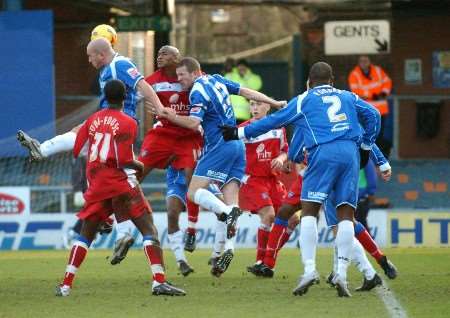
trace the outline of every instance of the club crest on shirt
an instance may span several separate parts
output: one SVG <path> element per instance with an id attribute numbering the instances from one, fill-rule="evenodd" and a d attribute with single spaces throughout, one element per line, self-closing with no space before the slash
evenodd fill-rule
<path id="1" fill-rule="evenodd" d="M 130 76 L 130 77 L 134 79 L 138 77 L 140 74 L 138 70 L 136 69 L 138 68 L 129 68 L 127 71 L 127 72 Z"/>
<path id="2" fill-rule="evenodd" d="M 176 94 L 172 94 L 169 98 L 169 102 L 172 104 L 176 104 L 179 100 L 180 96 L 179 95 L 175 93 Z"/>

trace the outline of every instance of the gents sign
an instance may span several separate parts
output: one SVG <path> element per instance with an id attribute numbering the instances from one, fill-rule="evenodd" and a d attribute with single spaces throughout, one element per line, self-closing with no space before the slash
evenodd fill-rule
<path id="1" fill-rule="evenodd" d="M 390 23 L 386 20 L 363 20 L 359 21 L 331 21 L 325 23 L 325 55 L 369 54 L 389 53 L 390 49 Z"/>

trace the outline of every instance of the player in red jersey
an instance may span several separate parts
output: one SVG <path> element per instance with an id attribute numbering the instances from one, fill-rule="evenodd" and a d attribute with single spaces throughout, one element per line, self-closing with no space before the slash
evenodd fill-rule
<path id="1" fill-rule="evenodd" d="M 75 143 L 73 153 L 76 158 L 87 142 L 88 150 L 88 160 L 86 172 L 88 180 L 88 188 L 84 194 L 86 202 L 78 216 L 83 222 L 80 237 L 73 243 L 63 282 L 57 286 L 56 296 L 68 296 L 71 290 L 74 277 L 77 270 L 85 258 L 89 246 L 95 237 L 99 223 L 105 220 L 113 213 L 119 222 L 130 218 L 143 236 L 144 251 L 150 265 L 153 276 L 152 291 L 154 295 L 185 295 L 184 291 L 173 286 L 166 282 L 164 270 L 162 250 L 161 250 L 156 227 L 154 226 L 150 206 L 145 198 L 135 175 L 136 171 L 143 172 L 143 164 L 134 159 L 133 146 L 137 133 L 137 124 L 134 119 L 122 112 L 126 93 L 125 85 L 120 80 L 111 80 L 103 87 L 108 107 L 90 116 L 80 128 Z"/>
<path id="2" fill-rule="evenodd" d="M 269 235 L 276 213 L 281 205 L 286 193 L 285 185 L 279 180 L 279 176 L 287 159 L 288 144 L 287 144 L 285 128 L 272 130 L 256 138 L 249 140 L 245 140 L 246 156 L 246 175 L 243 180 L 243 184 L 240 189 L 239 196 L 239 204 L 241 209 L 249 211 L 260 216 L 261 221 L 257 234 L 257 246 L 256 263 L 246 269 L 250 272 L 254 272 L 254 268 L 259 266 L 264 261 Z M 252 119 L 241 124 L 240 127 L 244 127 L 254 121 L 265 117 L 270 109 L 270 104 L 253 101 L 250 101 L 250 111 L 252 115 Z"/>
<path id="3" fill-rule="evenodd" d="M 185 184 L 189 184 L 197 159 L 202 149 L 203 139 L 199 131 L 195 131 L 178 126 L 163 118 L 158 118 L 157 124 L 147 132 L 141 148 L 139 159 L 144 165 L 144 170 L 141 180 L 154 168 L 164 169 L 170 164 L 174 170 L 184 170 Z M 188 92 L 182 89 L 181 84 L 177 81 L 176 68 L 180 58 L 180 52 L 176 47 L 165 45 L 159 49 L 157 59 L 158 70 L 144 79 L 151 85 L 164 107 L 174 109 L 179 116 L 189 116 L 189 109 Z M 183 234 L 179 227 L 179 215 L 184 209 L 185 204 L 180 198 L 173 196 L 167 200 L 168 220 L 168 237 L 171 249 L 174 253 L 180 271 L 185 276 L 194 271 L 187 262 L 183 249 Z M 198 206 L 186 198 L 186 205 L 190 218 L 198 216 Z"/>

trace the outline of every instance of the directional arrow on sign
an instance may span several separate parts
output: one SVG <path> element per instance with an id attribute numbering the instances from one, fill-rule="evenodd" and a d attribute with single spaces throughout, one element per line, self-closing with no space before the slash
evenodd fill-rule
<path id="1" fill-rule="evenodd" d="M 378 39 L 376 39 L 374 40 L 377 45 L 377 48 L 376 48 L 378 52 L 383 53 L 388 52 L 388 43 L 386 39 L 385 39 L 382 41 Z"/>

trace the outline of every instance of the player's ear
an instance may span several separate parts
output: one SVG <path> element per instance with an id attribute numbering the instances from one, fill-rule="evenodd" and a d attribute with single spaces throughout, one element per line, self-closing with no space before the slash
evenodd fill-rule
<path id="1" fill-rule="evenodd" d="M 331 76 L 330 81 L 329 79 L 329 83 L 332 87 L 334 84 L 334 76 Z"/>

